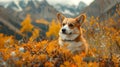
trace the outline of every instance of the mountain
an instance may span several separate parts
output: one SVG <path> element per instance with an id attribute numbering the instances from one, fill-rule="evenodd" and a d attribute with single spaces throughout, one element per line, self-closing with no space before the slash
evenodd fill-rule
<path id="1" fill-rule="evenodd" d="M 114 6 L 116 6 L 114 5 L 118 2 L 120 2 L 120 0 L 96 0 L 94 1 L 81 12 L 82 13 L 86 13 L 89 17 L 93 16 L 98 17 L 96 16 L 100 16 L 105 13 L 109 11 L 110 11 L 110 9 Z M 115 10 L 115 9 L 114 8 L 114 10 Z"/>
<path id="2" fill-rule="evenodd" d="M 79 15 L 80 12 L 87 6 L 84 2 L 80 1 L 81 2 L 77 5 L 69 5 L 57 4 L 53 6 L 55 8 L 60 12 L 66 15 L 71 17 L 72 16 L 73 17 Z"/>
<path id="3" fill-rule="evenodd" d="M 3 33 L 9 35 L 15 35 L 17 38 L 18 40 L 20 36 L 21 38 L 22 33 L 19 31 L 20 25 L 20 23 L 17 23 L 21 21 L 20 19 L 16 17 L 13 13 L 15 13 L 15 11 L 13 10 L 7 9 L 3 7 L 0 6 L 0 33 Z"/>
<path id="4" fill-rule="evenodd" d="M 49 3 L 45 0 L 39 0 L 41 1 L 37 0 L 26 0 L 28 1 L 24 0 L 20 0 L 16 1 L 12 1 L 9 3 L 4 4 L 4 5 L 0 3 L 2 5 L 6 7 L 7 8 L 9 8 L 19 12 L 21 16 L 21 13 L 23 15 L 24 14 L 23 18 L 26 14 L 24 13 L 28 13 L 27 12 L 33 15 L 32 19 L 33 17 L 34 21 L 36 17 L 38 20 L 39 17 L 44 18 L 48 20 L 55 19 L 56 17 L 56 13 L 59 12 L 60 12 L 70 17 L 73 17 L 79 15 L 80 12 L 87 6 L 84 2 L 80 1 L 81 2 L 77 5 L 62 5 L 64 4 L 49 5 Z M 34 16 L 35 15 L 37 16 Z"/>
<path id="5" fill-rule="evenodd" d="M 9 3 L 4 4 L 3 6 L 6 8 L 8 8 L 14 10 L 18 12 L 17 15 L 18 16 L 23 19 L 25 18 L 26 14 L 30 14 L 32 18 L 33 22 L 34 21 L 37 19 L 43 18 L 50 21 L 50 20 L 55 19 L 56 19 L 56 13 L 58 12 L 53 6 L 49 5 L 47 1 L 45 0 L 40 0 L 42 1 L 36 0 L 28 0 L 26 3 L 25 0 L 19 0 L 17 1 L 12 1 Z"/>
<path id="6" fill-rule="evenodd" d="M 23 14 L 31 14 L 32 19 L 34 20 L 38 19 L 43 18 L 47 20 L 49 20 L 56 19 L 56 15 L 58 11 L 52 7 L 52 6 L 48 4 L 46 0 L 44 0 L 40 2 L 38 2 L 37 0 L 35 1 L 29 1 L 25 8 L 22 9 L 24 10 L 20 12 L 21 14 L 19 15 Z M 25 15 L 23 15 L 23 16 L 24 16 Z"/>

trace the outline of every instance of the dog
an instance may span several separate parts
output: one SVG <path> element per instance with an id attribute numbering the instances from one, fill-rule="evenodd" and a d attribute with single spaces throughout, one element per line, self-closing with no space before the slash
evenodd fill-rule
<path id="1" fill-rule="evenodd" d="M 65 46 L 63 45 L 68 44 L 67 47 L 67 49 L 71 51 L 73 53 L 79 53 L 83 52 L 87 53 L 88 51 L 88 45 L 84 37 L 83 38 L 83 34 L 82 31 L 81 26 L 84 22 L 86 18 L 86 16 L 87 15 L 83 14 L 75 18 L 68 18 L 63 15 L 64 14 L 58 13 L 57 14 L 57 18 L 58 20 L 61 24 L 61 28 L 59 32 L 59 43 L 60 47 Z"/>

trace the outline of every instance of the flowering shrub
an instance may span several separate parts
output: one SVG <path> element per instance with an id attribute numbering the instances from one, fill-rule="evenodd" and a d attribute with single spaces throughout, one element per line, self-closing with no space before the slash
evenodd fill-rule
<path id="1" fill-rule="evenodd" d="M 120 29 L 118 28 L 117 27 L 117 22 L 118 24 L 119 20 L 116 21 L 111 18 L 103 22 L 101 22 L 96 18 L 92 17 L 89 22 L 87 20 L 86 23 L 83 24 L 84 36 L 86 38 L 90 48 L 88 54 L 86 55 L 85 53 L 77 54 L 73 54 L 68 50 L 67 50 L 65 46 L 62 48 L 61 49 L 58 43 L 58 40 L 49 40 L 35 41 L 36 38 L 39 37 L 39 30 L 35 28 L 33 30 L 33 26 L 31 23 L 29 30 L 25 25 L 27 24 L 23 24 L 21 30 L 21 32 L 31 31 L 32 32 L 32 36 L 29 39 L 29 41 L 24 43 L 24 42 L 19 43 L 18 41 L 14 39 L 14 36 L 7 36 L 1 33 L 0 36 L 0 67 L 119 67 L 120 65 Z M 50 23 L 52 24 L 45 23 L 46 24 L 49 25 L 48 33 L 47 31 L 46 34 L 48 38 L 52 36 L 56 37 L 57 39 L 60 27 L 60 23 L 55 23 L 55 20 L 54 20 Z M 29 21 L 29 15 L 27 19 L 26 19 L 25 23 Z M 29 24 L 28 22 L 27 25 Z"/>

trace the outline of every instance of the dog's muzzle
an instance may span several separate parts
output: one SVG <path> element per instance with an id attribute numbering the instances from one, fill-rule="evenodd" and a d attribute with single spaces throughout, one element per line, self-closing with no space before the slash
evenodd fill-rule
<path id="1" fill-rule="evenodd" d="M 63 34 L 71 35 L 72 33 L 73 32 L 67 33 L 66 29 L 63 28 L 62 31 Z"/>
<path id="2" fill-rule="evenodd" d="M 62 29 L 62 33 L 65 34 L 66 34 L 66 29 Z"/>

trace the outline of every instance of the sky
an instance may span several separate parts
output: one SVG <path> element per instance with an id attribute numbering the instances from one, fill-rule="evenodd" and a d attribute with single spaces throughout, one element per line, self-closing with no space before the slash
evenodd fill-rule
<path id="1" fill-rule="evenodd" d="M 77 5 L 78 5 L 80 1 L 82 1 L 88 5 L 94 1 L 95 0 L 46 0 L 51 4 L 58 4 L 56 3 L 64 4 Z"/>
<path id="2" fill-rule="evenodd" d="M 67 4 L 74 5 L 78 5 L 80 1 L 82 1 L 88 5 L 95 0 L 46 0 L 50 3 L 48 4 L 54 5 L 59 3 L 60 4 Z M 19 0 L 0 0 L 0 1 L 5 2 L 17 1 Z M 40 1 L 41 1 L 42 0 L 40 0 Z"/>

